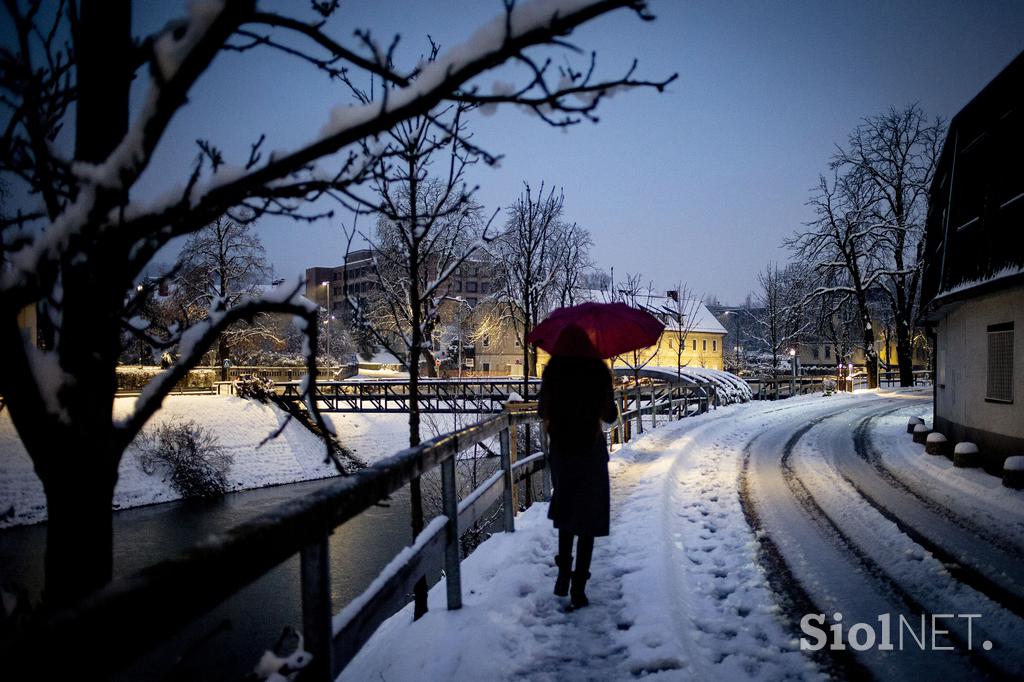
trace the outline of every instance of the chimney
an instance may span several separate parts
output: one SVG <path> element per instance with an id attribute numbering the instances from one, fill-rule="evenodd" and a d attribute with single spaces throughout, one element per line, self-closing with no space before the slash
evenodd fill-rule
<path id="1" fill-rule="evenodd" d="M 680 301 L 679 300 L 679 295 L 677 290 L 667 290 L 667 297 L 671 299 L 676 302 Z"/>

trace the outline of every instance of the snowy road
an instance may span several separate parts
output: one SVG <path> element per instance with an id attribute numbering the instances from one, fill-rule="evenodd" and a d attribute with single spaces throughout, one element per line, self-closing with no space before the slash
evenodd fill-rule
<path id="1" fill-rule="evenodd" d="M 928 412 L 927 392 L 802 398 L 729 407 L 708 415 L 662 426 L 613 454 L 611 465 L 613 492 L 612 536 L 597 542 L 590 586 L 592 606 L 574 613 L 552 594 L 556 538 L 540 504 L 517 518 L 517 533 L 495 535 L 463 564 L 464 609 L 445 612 L 443 585 L 431 591 L 431 613 L 414 624 L 406 611 L 388 621 L 344 673 L 341 679 L 494 679 L 597 680 L 652 676 L 661 679 L 813 679 L 872 676 L 879 679 L 1018 677 L 1024 670 L 1024 623 L 1018 600 L 1024 580 L 1021 538 L 1024 533 L 1024 497 L 978 471 L 948 471 L 905 434 L 906 417 Z M 847 650 L 801 651 L 802 616 L 824 613 L 824 631 L 840 612 Z M 893 651 L 850 649 L 849 627 L 862 622 L 882 639 L 881 615 L 890 614 Z M 899 620 L 902 615 L 918 635 L 926 613 L 925 652 Z M 931 614 L 947 614 L 938 620 L 933 643 Z"/>

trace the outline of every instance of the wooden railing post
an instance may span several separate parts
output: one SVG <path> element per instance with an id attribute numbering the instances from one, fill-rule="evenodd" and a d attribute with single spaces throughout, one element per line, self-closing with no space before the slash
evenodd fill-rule
<path id="1" fill-rule="evenodd" d="M 550 441 L 546 430 L 542 423 L 539 427 L 539 433 L 544 454 L 545 465 L 542 471 L 541 479 L 542 481 L 542 489 L 540 499 L 543 501 L 549 501 L 552 490 L 552 482 L 550 470 Z"/>
<path id="2" fill-rule="evenodd" d="M 455 476 L 455 454 L 442 461 L 441 467 L 442 479 L 442 504 L 444 513 L 448 520 L 444 562 L 448 610 L 459 610 L 462 606 L 460 552 L 459 541 L 460 535 L 458 523 L 458 497 Z"/>
<path id="3" fill-rule="evenodd" d="M 505 532 L 514 532 L 514 506 L 512 482 L 512 465 L 510 451 L 510 429 L 516 428 L 509 422 L 499 435 L 501 467 L 505 484 L 503 494 L 503 524 Z"/>
<path id="4" fill-rule="evenodd" d="M 651 391 L 651 403 L 652 409 L 651 413 L 652 417 L 652 428 L 657 428 L 657 403 L 658 395 L 657 388 L 652 384 Z"/>
<path id="5" fill-rule="evenodd" d="M 518 460 L 518 426 L 511 424 L 510 418 L 509 435 L 509 447 L 510 469 Z M 511 481 L 510 489 L 513 501 L 513 513 L 517 514 L 519 510 L 519 486 L 513 477 Z"/>
<path id="6" fill-rule="evenodd" d="M 333 668 L 332 623 L 332 615 L 327 532 L 324 532 L 319 540 L 302 548 L 300 552 L 300 563 L 302 610 L 304 648 L 312 654 L 312 659 L 303 679 L 326 682 L 333 680 L 336 672 Z"/>

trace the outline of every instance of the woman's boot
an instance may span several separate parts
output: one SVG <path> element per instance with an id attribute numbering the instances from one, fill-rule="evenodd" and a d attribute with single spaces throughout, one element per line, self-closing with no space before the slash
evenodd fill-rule
<path id="1" fill-rule="evenodd" d="M 563 556 L 559 555 L 554 557 L 556 565 L 559 569 L 554 588 L 554 595 L 564 597 L 569 594 L 570 581 L 572 561 L 573 557 L 570 555 Z"/>
<path id="2" fill-rule="evenodd" d="M 574 608 L 581 608 L 590 604 L 585 592 L 586 583 L 590 576 L 590 572 L 582 572 L 578 570 L 572 574 L 571 586 L 570 590 L 571 604 Z"/>

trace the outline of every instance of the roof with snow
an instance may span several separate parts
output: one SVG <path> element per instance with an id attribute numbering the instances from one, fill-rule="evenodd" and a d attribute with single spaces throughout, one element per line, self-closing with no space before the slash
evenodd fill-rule
<path id="1" fill-rule="evenodd" d="M 678 330 L 675 319 L 677 310 L 683 314 L 682 328 L 689 332 L 720 334 L 725 335 L 727 331 L 709 310 L 703 302 L 696 299 L 682 299 L 678 302 L 670 296 L 645 293 L 636 297 L 636 306 L 646 310 L 663 322 L 668 330 Z M 580 302 L 609 302 L 623 299 L 621 292 L 617 294 L 607 290 L 581 290 L 578 294 Z"/>
<path id="2" fill-rule="evenodd" d="M 1019 172 L 1020 160 L 1024 155 L 1024 139 L 1019 132 L 1024 126 L 1024 110 L 1016 104 L 1024 87 L 1024 53 L 1022 53 L 984 88 L 951 120 L 947 137 L 934 175 L 926 225 L 925 265 L 921 293 L 923 302 L 929 303 L 934 316 L 944 304 L 1024 284 L 1024 249 L 1018 247 L 1020 226 L 1024 218 L 1024 175 Z"/>

